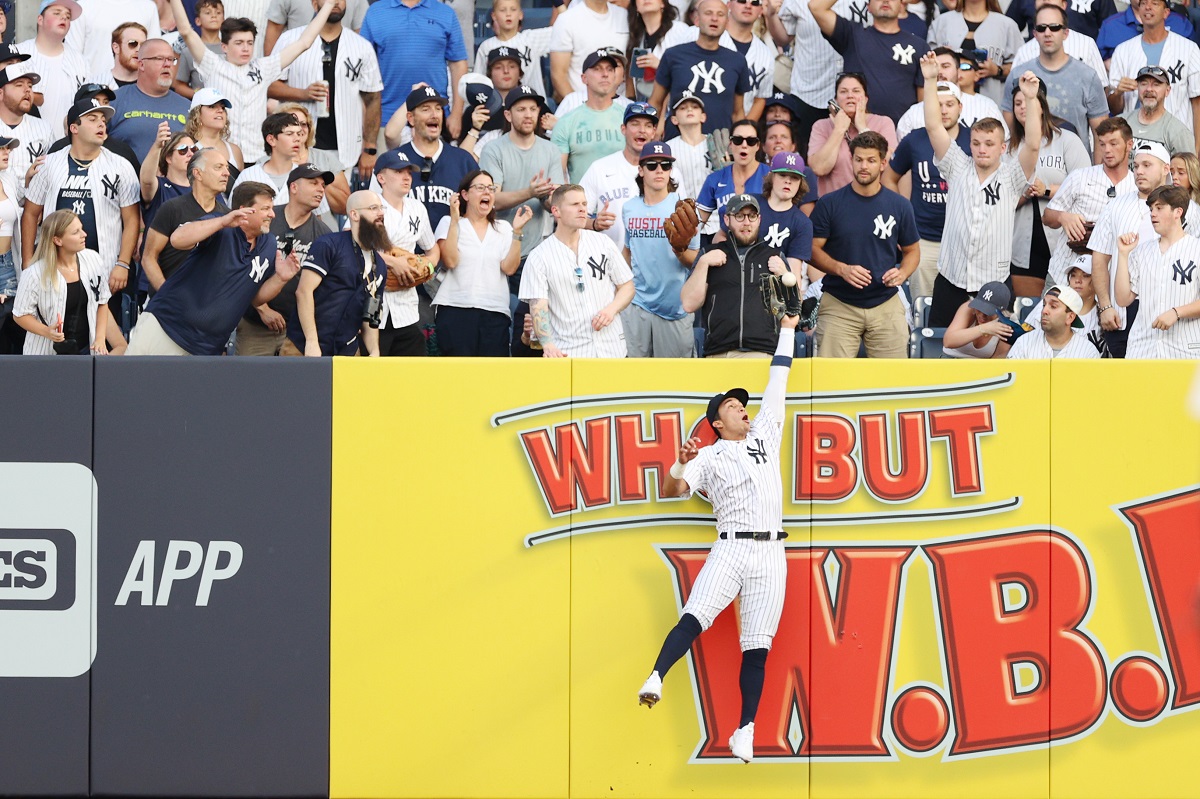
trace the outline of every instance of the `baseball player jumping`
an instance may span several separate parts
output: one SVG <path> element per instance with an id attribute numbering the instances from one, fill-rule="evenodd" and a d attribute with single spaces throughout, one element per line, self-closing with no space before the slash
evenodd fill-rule
<path id="1" fill-rule="evenodd" d="M 743 701 L 739 726 L 728 741 L 733 754 L 748 764 L 753 758 L 754 720 L 763 688 L 766 659 L 781 616 L 785 592 L 786 568 L 782 514 L 782 485 L 779 462 L 786 387 L 799 317 L 785 314 L 759 411 L 752 422 L 745 407 L 750 397 L 745 389 L 734 388 L 709 400 L 706 417 L 720 440 L 700 450 L 698 437 L 685 442 L 665 484 L 664 497 L 686 497 L 695 490 L 706 490 L 714 509 L 719 536 L 699 574 L 677 625 L 668 633 L 651 674 L 639 691 L 639 702 L 651 707 L 662 698 L 662 677 L 690 648 L 693 642 L 740 593 L 740 642 L 743 655 L 739 681 Z"/>

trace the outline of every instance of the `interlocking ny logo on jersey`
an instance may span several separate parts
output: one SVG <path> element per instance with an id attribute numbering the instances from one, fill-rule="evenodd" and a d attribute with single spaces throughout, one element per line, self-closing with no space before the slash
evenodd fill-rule
<path id="1" fill-rule="evenodd" d="M 250 67 L 247 77 L 256 84 L 261 84 L 263 80 L 261 72 L 258 66 L 257 65 Z"/>
<path id="2" fill-rule="evenodd" d="M 1070 5 L 1071 10 L 1077 13 L 1082 14 L 1090 13 L 1093 4 L 1091 0 L 1071 0 Z"/>
<path id="3" fill-rule="evenodd" d="M 689 91 L 707 94 L 721 94 L 725 92 L 723 81 L 724 68 L 715 62 L 702 62 L 691 65 L 692 79 L 688 86 Z M 703 88 L 697 88 L 698 81 L 703 81 Z"/>
<path id="4" fill-rule="evenodd" d="M 363 60 L 361 58 L 353 62 L 348 59 L 343 63 L 346 71 L 346 77 L 351 81 L 355 81 L 359 80 L 363 64 Z"/>
<path id="5" fill-rule="evenodd" d="M 885 219 L 881 214 L 874 217 L 874 235 L 883 240 L 890 238 L 896 223 L 896 219 L 890 215 Z"/>
<path id="6" fill-rule="evenodd" d="M 268 261 L 265 257 L 257 256 L 252 261 L 249 276 L 254 283 L 260 283 L 263 279 L 269 265 Z"/>
<path id="7" fill-rule="evenodd" d="M 600 280 L 604 279 L 606 273 L 607 263 L 607 256 L 602 256 L 598 262 L 593 257 L 589 257 L 587 263 L 591 271 L 593 278 Z"/>
<path id="8" fill-rule="evenodd" d="M 1176 260 L 1172 265 L 1172 281 L 1183 285 L 1192 282 L 1196 266 L 1194 262 L 1190 261 L 1186 267 L 1182 265 L 1180 260 Z"/>
<path id="9" fill-rule="evenodd" d="M 893 46 L 892 55 L 893 60 L 902 65 L 912 65 L 915 53 L 915 48 L 911 45 L 902 45 L 898 43 Z"/>
<path id="10" fill-rule="evenodd" d="M 861 25 L 865 27 L 869 24 L 867 3 L 862 4 L 852 3 L 849 8 L 850 14 L 850 21 Z"/>
<path id="11" fill-rule="evenodd" d="M 747 452 L 754 460 L 756 464 L 761 464 L 767 462 L 767 453 L 762 439 L 757 438 L 754 440 L 756 447 L 747 444 Z"/>
<path id="12" fill-rule="evenodd" d="M 86 204 L 81 200 L 77 200 L 72 203 L 72 211 L 77 216 L 84 216 L 86 213 Z"/>
<path id="13" fill-rule="evenodd" d="M 415 236 L 419 233 L 420 223 L 418 218 L 412 217 L 414 218 L 410 218 L 408 222 L 410 233 Z"/>
<path id="14" fill-rule="evenodd" d="M 103 278 L 101 276 L 97 275 L 90 280 L 88 285 L 93 295 L 93 298 L 98 302 L 100 298 L 100 290 Z"/>
<path id="15" fill-rule="evenodd" d="M 749 78 L 752 92 L 756 94 L 766 76 L 766 69 L 756 69 L 751 67 L 749 71 Z"/>
<path id="16" fill-rule="evenodd" d="M 1184 63 L 1178 60 L 1173 67 L 1164 67 L 1164 68 L 1168 75 L 1169 80 L 1172 85 L 1179 83 L 1184 79 Z"/>
<path id="17" fill-rule="evenodd" d="M 790 228 L 785 228 L 781 230 L 778 223 L 772 223 L 765 234 L 764 238 L 769 247 L 779 249 L 790 235 Z"/>
<path id="18" fill-rule="evenodd" d="M 994 183 L 982 187 L 985 195 L 985 203 L 990 206 L 994 206 L 998 203 L 1000 191 L 999 185 Z"/>
<path id="19" fill-rule="evenodd" d="M 104 196 L 108 199 L 117 200 L 120 188 L 121 178 L 118 174 L 112 176 L 106 175 L 102 177 L 102 183 Z"/>
<path id="20" fill-rule="evenodd" d="M 27 144 L 26 150 L 31 160 L 35 160 L 43 154 L 46 146 L 41 142 L 31 142 Z"/>

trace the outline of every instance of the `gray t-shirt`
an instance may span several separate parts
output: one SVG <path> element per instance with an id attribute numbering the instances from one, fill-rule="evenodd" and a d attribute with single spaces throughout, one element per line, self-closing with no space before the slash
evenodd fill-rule
<path id="1" fill-rule="evenodd" d="M 285 30 L 306 26 L 313 18 L 315 14 L 311 0 L 271 0 L 267 10 L 267 21 L 283 25 Z M 369 5 L 368 0 L 347 0 L 345 13 L 341 22 L 343 27 L 356 31 L 360 29 Z M 260 31 L 260 35 L 265 35 L 265 31 Z"/>
<path id="2" fill-rule="evenodd" d="M 559 150 L 547 140 L 535 136 L 531 149 L 523 150 L 516 146 L 509 135 L 504 135 L 487 144 L 480 155 L 480 168 L 492 175 L 494 181 L 502 191 L 518 191 L 528 187 L 532 178 L 540 171 L 555 185 L 565 183 Z M 533 211 L 533 216 L 523 229 L 525 235 L 522 241 L 522 257 L 526 257 L 553 229 L 553 218 L 538 199 L 523 203 Z M 498 213 L 498 217 L 511 223 L 520 205 Z"/>
<path id="3" fill-rule="evenodd" d="M 279 205 L 274 208 L 275 216 L 271 223 L 270 232 L 276 236 L 282 251 L 283 244 L 287 236 L 294 237 L 293 249 L 302 264 L 306 258 L 313 242 L 321 236 L 332 232 L 315 214 L 310 214 L 307 220 L 297 228 L 291 228 L 286 219 L 285 211 L 286 205 Z M 289 321 L 296 308 L 295 294 L 299 279 L 299 273 L 283 287 L 278 295 L 267 304 L 282 316 Z M 257 311 L 251 306 L 244 315 L 245 320 L 260 327 L 266 328 Z"/>
<path id="4" fill-rule="evenodd" d="M 1159 120 L 1149 125 L 1140 122 L 1138 118 L 1140 109 L 1135 108 L 1120 115 L 1129 123 L 1133 132 L 1136 149 L 1139 144 L 1148 141 L 1155 141 L 1163 144 L 1172 156 L 1185 152 L 1192 152 L 1195 147 L 1194 137 L 1189 129 L 1176 117 L 1169 112 L 1165 112 Z"/>
<path id="5" fill-rule="evenodd" d="M 204 80 L 200 74 L 190 50 L 179 37 L 173 45 L 180 59 L 177 72 L 177 79 L 186 83 L 194 90 L 204 88 Z M 208 51 L 215 54 L 220 58 L 224 58 L 224 52 L 220 43 L 215 44 L 205 44 Z"/>
<path id="6" fill-rule="evenodd" d="M 1005 84 L 1005 89 L 1000 106 L 1002 111 L 1011 112 L 1013 108 L 1013 89 L 1019 76 L 1029 69 L 1046 85 L 1048 103 L 1052 114 L 1065 120 L 1071 124 L 1091 155 L 1090 118 L 1109 116 L 1108 105 L 1100 79 L 1094 70 L 1078 59 L 1068 58 L 1066 64 L 1055 72 L 1045 68 L 1038 59 L 1014 66 Z"/>

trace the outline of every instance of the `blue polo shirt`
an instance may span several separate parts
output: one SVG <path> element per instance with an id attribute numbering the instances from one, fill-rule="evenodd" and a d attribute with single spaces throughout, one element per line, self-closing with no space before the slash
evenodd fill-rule
<path id="1" fill-rule="evenodd" d="M 925 41 L 904 30 L 891 34 L 882 33 L 872 26 L 865 28 L 838 16 L 833 33 L 827 38 L 834 49 L 843 55 L 845 72 L 859 72 L 865 76 L 869 98 L 868 107 L 872 113 L 888 116 L 894 123 L 917 101 L 917 87 L 923 87 L 924 82 L 919 63 L 921 56 L 930 49 Z"/>
<path id="2" fill-rule="evenodd" d="M 760 196 L 761 219 L 758 237 L 771 247 L 780 250 L 786 258 L 796 258 L 807 262 L 811 260 L 813 232 L 812 222 L 796 205 L 784 211 L 776 211 L 770 207 L 765 196 Z"/>
<path id="3" fill-rule="evenodd" d="M 827 273 L 823 281 L 823 290 L 844 303 L 861 308 L 876 307 L 889 299 L 897 292 L 897 288 L 883 286 L 882 276 L 900 261 L 900 247 L 917 243 L 919 239 L 912 207 L 904 197 L 885 188 L 872 197 L 859 196 L 850 185 L 823 196 L 818 200 L 812 216 L 814 238 L 826 239 L 823 250 L 834 259 L 843 263 L 862 266 L 872 273 L 872 283 L 864 289 L 855 288 L 836 275 Z"/>
<path id="4" fill-rule="evenodd" d="M 934 162 L 934 152 L 926 130 L 922 127 L 915 129 L 902 140 L 895 150 L 888 166 L 899 175 L 912 171 L 911 204 L 913 208 L 917 227 L 921 239 L 931 242 L 940 242 L 943 234 L 947 186 Z M 965 153 L 970 153 L 970 129 L 959 124 L 956 142 Z"/>
<path id="5" fill-rule="evenodd" d="M 370 6 L 365 16 L 360 33 L 376 50 L 384 87 L 382 93 L 382 119 L 388 120 L 410 93 L 414 84 L 423 81 L 446 97 L 450 97 L 447 84 L 447 62 L 464 61 L 468 58 L 459 21 L 452 7 L 435 0 L 422 0 L 411 9 L 398 0 L 380 0 Z"/>
<path id="6" fill-rule="evenodd" d="M 358 347 L 359 334 L 370 291 L 382 293 L 386 275 L 386 266 L 377 253 L 374 257 L 371 269 L 368 273 L 363 251 L 354 241 L 350 230 L 322 235 L 314 241 L 302 268 L 320 275 L 322 280 L 314 292 L 314 314 L 322 356 L 353 355 Z M 288 323 L 287 336 L 298 349 L 304 350 L 306 339 L 297 314 L 292 314 Z"/>
<path id="7" fill-rule="evenodd" d="M 146 311 L 154 316 L 168 337 L 191 355 L 218 355 L 224 351 L 227 341 L 261 287 L 275 272 L 276 238 L 270 233 L 259 235 L 251 245 L 242 230 L 236 227 L 222 229 L 216 234 L 198 244 L 147 305 Z M 214 213 L 201 218 L 210 219 L 222 214 Z"/>
<path id="8" fill-rule="evenodd" d="M 410 162 L 429 169 L 412 170 L 412 184 L 409 196 L 422 203 L 428 214 L 431 228 L 435 229 L 442 218 L 449 214 L 449 202 L 456 194 L 459 186 L 467 174 L 479 168 L 476 159 L 458 147 L 444 144 L 438 157 L 427 165 L 425 157 L 418 152 L 412 144 L 408 143 L 399 148 L 406 156 Z M 392 0 L 381 0 L 382 4 Z"/>

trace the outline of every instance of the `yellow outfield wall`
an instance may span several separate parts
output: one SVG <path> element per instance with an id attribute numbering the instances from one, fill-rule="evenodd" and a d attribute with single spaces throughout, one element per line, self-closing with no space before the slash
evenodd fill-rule
<path id="1" fill-rule="evenodd" d="M 663 701 L 649 712 L 635 698 L 716 534 L 705 499 L 659 500 L 657 483 L 687 435 L 712 435 L 702 415 L 711 394 L 744 385 L 755 403 L 767 380 L 766 361 L 410 360 L 381 364 L 344 359 L 334 365 L 330 792 L 333 797 L 1177 797 L 1200 795 L 1195 753 L 1200 739 L 1200 501 L 1200 426 L 1184 408 L 1195 364 L 1134 362 L 796 361 L 790 377 L 781 463 L 789 564 L 787 598 L 756 722 L 756 760 L 748 766 L 731 757 L 726 741 L 737 724 L 739 654 L 734 609 L 727 610 L 665 679 Z"/>

